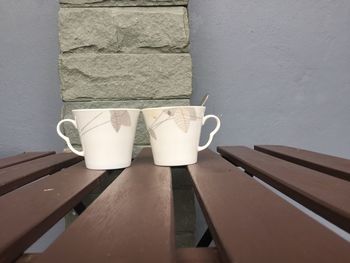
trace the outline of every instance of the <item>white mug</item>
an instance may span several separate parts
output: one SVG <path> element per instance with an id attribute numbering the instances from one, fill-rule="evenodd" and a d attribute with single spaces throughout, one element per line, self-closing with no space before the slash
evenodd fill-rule
<path id="1" fill-rule="evenodd" d="M 154 161 L 156 165 L 165 166 L 176 166 L 192 164 L 197 162 L 198 151 L 201 151 L 207 148 L 210 144 L 214 136 L 219 129 L 221 124 L 219 118 L 214 115 L 210 115 L 204 116 L 205 108 L 204 106 L 176 106 L 172 107 L 148 108 L 142 110 L 143 114 L 150 137 Z M 214 118 L 217 124 L 215 128 L 210 134 L 208 142 L 203 146 L 199 146 L 200 135 L 202 125 L 210 118 Z"/>
<path id="2" fill-rule="evenodd" d="M 68 119 L 62 119 L 57 125 L 57 134 L 66 141 L 67 145 L 72 152 L 80 156 L 85 156 L 86 167 L 90 169 L 102 170 L 124 168 L 130 166 L 131 162 L 133 145 L 136 129 L 137 121 L 140 111 L 139 109 L 126 109 L 119 108 L 117 109 L 80 109 L 72 111 L 76 120 Z M 78 151 L 72 146 L 68 137 L 62 134 L 60 127 L 64 122 L 68 122 L 72 123 L 74 127 L 78 129 L 83 151 Z"/>

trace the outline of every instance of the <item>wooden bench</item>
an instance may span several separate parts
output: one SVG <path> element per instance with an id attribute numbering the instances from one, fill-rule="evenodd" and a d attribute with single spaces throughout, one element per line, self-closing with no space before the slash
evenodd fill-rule
<path id="1" fill-rule="evenodd" d="M 175 230 L 171 168 L 154 166 L 150 149 L 143 150 L 129 168 L 125 169 L 75 221 L 43 253 L 32 255 L 23 254 L 25 250 L 70 210 L 74 208 L 86 194 L 93 190 L 99 181 L 105 176 L 107 172 L 86 169 L 81 159 L 70 154 L 34 154 L 29 158 L 14 157 L 0 162 L 5 164 L 0 170 L 0 188 L 4 189 L 0 198 L 0 262 L 33 262 L 37 263 L 74 262 L 161 262 L 202 263 L 237 262 L 299 262 L 350 262 L 350 243 L 293 206 L 251 177 L 270 178 L 265 181 L 276 187 L 285 184 L 291 188 L 291 183 L 279 171 L 282 168 L 304 173 L 298 176 L 294 183 L 300 181 L 293 189 L 291 197 L 303 204 L 309 203 L 318 203 L 318 209 L 313 210 L 328 219 L 326 211 L 331 211 L 331 219 L 348 232 L 348 204 L 344 204 L 342 197 L 350 201 L 349 181 L 322 174 L 324 178 L 332 178 L 330 187 L 326 193 L 320 173 L 288 162 L 281 164 L 282 160 L 247 148 L 237 147 L 223 147 L 218 150 L 229 162 L 209 149 L 199 153 L 198 163 L 187 166 L 198 199 L 215 243 L 215 247 L 205 248 L 177 248 L 175 244 Z M 261 166 L 267 164 L 278 167 L 275 174 Z M 316 180 L 314 186 L 309 185 L 312 179 Z M 236 166 L 245 168 L 248 174 Z M 338 185 L 333 180 L 341 181 Z M 283 179 L 277 180 L 280 174 Z"/>
<path id="2" fill-rule="evenodd" d="M 278 145 L 255 145 L 254 149 L 261 152 L 266 153 L 279 158 L 319 171 L 345 180 L 350 181 L 350 160 L 319 153 L 296 148 Z"/>
<path id="3" fill-rule="evenodd" d="M 234 147 L 219 147 L 218 151 L 228 160 L 241 167 L 251 174 L 256 176 L 305 206 L 342 228 L 349 232 L 350 230 L 350 183 L 341 179 L 307 168 L 300 166 L 278 158 L 243 147 L 236 146 Z"/>

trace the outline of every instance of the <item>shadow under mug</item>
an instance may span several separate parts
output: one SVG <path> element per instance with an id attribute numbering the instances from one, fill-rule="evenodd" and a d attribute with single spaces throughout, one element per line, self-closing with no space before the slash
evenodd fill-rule
<path id="1" fill-rule="evenodd" d="M 219 118 L 214 115 L 208 115 L 204 116 L 205 108 L 204 106 L 175 106 L 171 107 L 147 108 L 142 110 L 143 115 L 145 120 L 150 139 L 154 161 L 156 165 L 165 166 L 178 166 L 192 164 L 197 162 L 198 151 L 202 151 L 208 147 L 212 141 L 213 137 L 219 130 L 221 123 Z M 210 134 L 208 142 L 203 146 L 199 146 L 199 143 L 202 125 L 210 118 L 216 119 L 216 127 Z"/>
<path id="2" fill-rule="evenodd" d="M 139 109 L 120 108 L 112 109 L 80 109 L 72 111 L 75 119 L 62 119 L 57 125 L 57 132 L 60 137 L 66 141 L 67 145 L 72 152 L 80 156 L 85 156 L 86 167 L 90 169 L 103 170 L 124 168 L 130 166 L 132 157 L 132 152 L 136 129 L 137 122 L 140 111 Z M 60 127 L 65 122 L 71 123 L 74 127 L 78 129 L 83 151 L 76 150 L 72 145 L 69 138 L 62 133 Z"/>

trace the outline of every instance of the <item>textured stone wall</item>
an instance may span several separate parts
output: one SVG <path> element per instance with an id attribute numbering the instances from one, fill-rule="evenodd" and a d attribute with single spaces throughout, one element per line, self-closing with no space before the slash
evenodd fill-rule
<path id="1" fill-rule="evenodd" d="M 187 8 L 187 1 L 180 0 L 60 0 L 61 6 L 59 13 L 59 28 L 60 50 L 59 66 L 62 98 L 64 102 L 63 117 L 71 117 L 71 109 L 83 108 L 138 107 L 136 108 L 173 105 L 188 105 L 192 90 L 192 69 L 191 58 L 188 52 L 189 40 L 189 30 Z M 140 116 L 135 143 L 137 147 L 150 144 L 148 138 L 142 116 Z M 80 145 L 78 134 L 72 126 L 67 123 L 64 127 L 64 132 L 72 138 L 72 144 Z"/>
<path id="2" fill-rule="evenodd" d="M 60 59 L 61 86 L 63 101 L 102 100 L 145 99 L 189 98 L 191 92 L 191 63 L 189 54 L 107 54 L 86 53 L 82 54 L 72 54 L 62 55 Z"/>
<path id="3" fill-rule="evenodd" d="M 192 91 L 192 69 L 191 58 L 188 52 L 189 42 L 189 29 L 187 7 L 188 0 L 60 0 L 59 23 L 60 54 L 59 63 L 61 93 L 64 104 L 62 111 L 62 118 L 72 118 L 72 110 L 84 108 L 108 108 L 129 107 L 140 108 L 179 105 L 189 105 L 189 101 Z M 195 220 L 193 202 L 193 192 L 185 169 L 173 169 L 174 200 L 176 223 L 176 239 L 178 246 L 189 246 L 193 245 Z M 144 121 L 141 114 L 136 133 L 134 154 L 144 147 L 150 144 Z M 77 130 L 68 124 L 64 126 L 64 133 L 71 138 L 72 144 L 79 148 L 80 142 Z M 84 204 L 89 204 L 109 183 L 104 183 L 84 200 Z M 112 173 L 109 182 L 118 174 Z M 72 217 L 67 217 L 67 222 L 71 221 Z"/>
<path id="4" fill-rule="evenodd" d="M 64 6 L 78 7 L 85 6 L 96 6 L 94 7 L 103 6 L 172 6 L 181 5 L 185 6 L 188 4 L 188 0 L 60 0 L 61 5 Z"/>
<path id="5" fill-rule="evenodd" d="M 129 53 L 162 53 L 187 52 L 189 39 L 187 9 L 183 7 L 171 7 L 155 8 L 135 7 L 127 8 L 62 8 L 59 13 L 60 25 L 60 31 L 61 51 L 66 52 L 73 51 L 77 52 L 96 51 L 112 53 L 118 52 Z"/>

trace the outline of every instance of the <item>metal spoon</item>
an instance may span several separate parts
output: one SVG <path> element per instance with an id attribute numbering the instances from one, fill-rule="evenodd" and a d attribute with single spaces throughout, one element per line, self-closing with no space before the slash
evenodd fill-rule
<path id="1" fill-rule="evenodd" d="M 203 97 L 201 101 L 200 106 L 204 106 L 206 103 L 209 97 L 209 95 L 207 92 L 204 97 Z"/>

